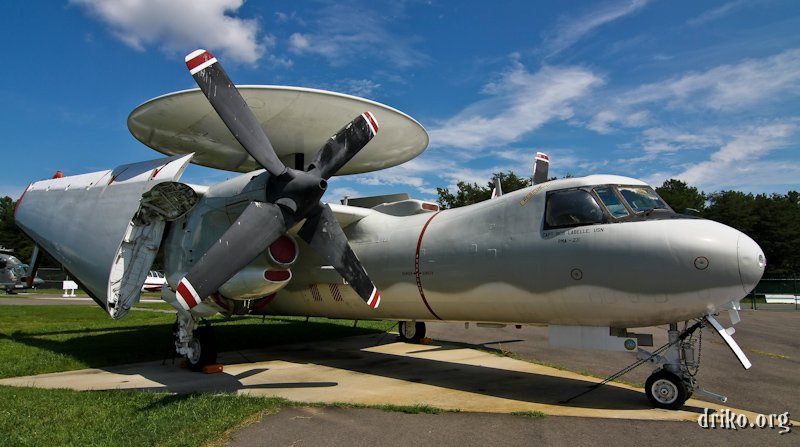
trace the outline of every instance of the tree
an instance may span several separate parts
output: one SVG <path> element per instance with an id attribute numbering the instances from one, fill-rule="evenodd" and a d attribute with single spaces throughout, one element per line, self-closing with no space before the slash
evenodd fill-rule
<path id="1" fill-rule="evenodd" d="M 437 188 L 438 197 L 437 201 L 442 209 L 455 208 L 465 206 L 487 200 L 491 197 L 491 193 L 494 187 L 494 182 L 492 178 L 484 188 L 475 182 L 471 183 L 460 181 L 457 184 L 457 190 L 455 194 L 450 192 L 448 188 Z M 530 179 L 517 176 L 512 170 L 507 173 L 495 173 L 493 178 L 500 177 L 501 187 L 504 193 L 514 191 L 531 185 Z"/>
<path id="2" fill-rule="evenodd" d="M 702 212 L 702 217 L 720 222 L 737 229 L 747 234 L 752 236 L 754 232 L 754 227 L 759 219 L 756 209 L 756 202 L 755 198 L 752 194 L 748 194 L 738 191 L 723 191 L 709 195 L 709 199 L 710 205 Z"/>
<path id="3" fill-rule="evenodd" d="M 767 258 L 767 275 L 773 277 L 796 277 L 800 272 L 800 220 L 800 194 L 795 191 L 791 191 L 785 195 L 775 194 L 769 196 L 762 194 L 755 197 L 755 211 L 757 219 L 753 227 L 753 232 L 752 236 L 762 248 Z"/>
<path id="4" fill-rule="evenodd" d="M 706 194 L 693 187 L 688 186 L 685 182 L 675 179 L 669 179 L 664 182 L 661 187 L 657 187 L 656 191 L 666 202 L 672 209 L 679 213 L 684 213 L 688 209 L 694 209 L 702 212 L 705 207 L 705 203 L 707 199 Z"/>
<path id="5" fill-rule="evenodd" d="M 15 224 L 14 217 L 15 203 L 9 196 L 0 198 L 0 246 L 15 250 L 15 254 L 20 258 L 25 260 L 29 260 L 33 248 L 33 244 L 22 232 Z"/>
<path id="6" fill-rule="evenodd" d="M 761 246 L 767 259 L 765 277 L 787 277 L 800 275 L 800 214 L 800 193 L 791 191 L 784 195 L 776 194 L 769 196 L 762 194 L 756 196 L 737 191 L 723 191 L 709 195 L 710 204 L 703 213 L 703 217 L 720 222 L 737 229 L 751 237 Z"/>
<path id="7" fill-rule="evenodd" d="M 32 254 L 34 244 L 17 226 L 14 219 L 14 214 L 16 202 L 8 196 L 0 198 L 0 246 L 14 250 L 15 256 L 25 263 L 29 262 Z M 58 267 L 59 263 L 42 251 L 40 267 Z"/>

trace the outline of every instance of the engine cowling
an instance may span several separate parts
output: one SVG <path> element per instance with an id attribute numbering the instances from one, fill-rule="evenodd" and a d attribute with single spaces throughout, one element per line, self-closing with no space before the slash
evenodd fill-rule
<path id="1" fill-rule="evenodd" d="M 291 279 L 291 271 L 287 269 L 282 270 L 270 268 L 266 269 L 255 267 L 246 267 L 235 275 L 219 289 L 219 293 L 225 298 L 232 300 L 249 300 L 258 299 L 275 293 L 287 285 Z"/>
<path id="2" fill-rule="evenodd" d="M 239 272 L 222 286 L 219 290 L 220 295 L 229 300 L 247 300 L 258 299 L 275 293 L 287 285 L 292 277 L 290 268 L 298 258 L 298 244 L 290 235 L 283 235 L 269 246 L 266 253 L 270 266 L 266 268 L 249 266 Z"/>

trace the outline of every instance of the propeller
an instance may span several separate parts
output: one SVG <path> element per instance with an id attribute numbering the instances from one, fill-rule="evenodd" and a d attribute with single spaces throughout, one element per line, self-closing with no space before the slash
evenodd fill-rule
<path id="1" fill-rule="evenodd" d="M 213 293 L 298 222 L 306 220 L 297 234 L 336 270 L 368 305 L 376 309 L 380 302 L 380 294 L 351 248 L 329 205 L 319 202 L 327 187 L 327 180 L 363 148 L 378 132 L 378 122 L 370 112 L 363 113 L 342 128 L 323 145 L 305 171 L 289 168 L 282 163 L 254 115 L 218 61 L 209 51 L 199 49 L 186 56 L 186 64 L 200 88 L 229 130 L 254 160 L 271 174 L 266 189 L 266 202 L 252 201 L 219 239 L 192 267 L 178 285 L 176 297 L 183 307 L 188 310 L 199 304 L 202 299 Z"/>

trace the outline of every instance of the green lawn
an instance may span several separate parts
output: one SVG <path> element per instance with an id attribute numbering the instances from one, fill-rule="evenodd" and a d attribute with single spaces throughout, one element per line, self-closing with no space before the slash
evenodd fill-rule
<path id="1" fill-rule="evenodd" d="M 5 446 L 194 446 L 221 444 L 233 430 L 257 420 L 262 416 L 276 412 L 286 401 L 276 398 L 239 397 L 234 395 L 214 394 L 173 395 L 169 394 L 126 391 L 104 391 L 82 392 L 67 390 L 47 390 L 0 386 L 0 445 Z"/>
<path id="2" fill-rule="evenodd" d="M 95 306 L 2 306 L 0 312 L 0 378 L 79 369 L 168 358 L 172 356 L 172 339 L 171 328 L 176 316 L 171 313 L 147 311 L 132 311 L 123 320 L 113 320 Z M 208 320 L 214 322 L 220 352 L 296 342 L 300 342 L 385 331 L 392 327 L 392 322 L 362 322 L 354 329 L 352 320 L 334 320 L 315 318 L 306 323 L 303 317 L 268 317 L 262 322 L 261 317 L 238 317 L 227 320 L 220 317 Z M 162 304 L 145 305 L 159 310 L 166 309 Z"/>
<path id="3" fill-rule="evenodd" d="M 292 404 L 281 399 L 248 397 L 225 394 L 174 395 L 165 393 L 126 391 L 81 392 L 0 386 L 0 446 L 184 446 L 221 445 L 231 431 Z M 113 320 L 95 306 L 1 306 L 0 314 L 0 378 L 44 373 L 161 359 L 172 355 L 171 327 L 175 319 L 175 314 L 162 312 L 164 304 L 136 306 L 151 309 L 130 312 L 121 322 Z M 294 342 L 301 342 L 387 331 L 394 322 L 361 322 L 353 329 L 353 321 L 316 318 L 272 317 L 239 317 L 227 320 L 221 318 L 213 320 L 221 352 Z M 386 407 L 391 411 L 432 412 L 429 408 Z"/>

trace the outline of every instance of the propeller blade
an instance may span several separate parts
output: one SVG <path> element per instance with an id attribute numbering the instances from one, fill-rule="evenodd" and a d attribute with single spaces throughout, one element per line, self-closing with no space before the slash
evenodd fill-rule
<path id="1" fill-rule="evenodd" d="M 320 204 L 321 209 L 318 213 L 309 216 L 297 234 L 305 241 L 332 266 L 347 282 L 365 302 L 373 308 L 377 308 L 380 303 L 380 293 L 370 279 L 361 263 L 352 250 L 343 231 L 329 206 Z"/>
<path id="2" fill-rule="evenodd" d="M 330 138 L 318 152 L 309 166 L 308 171 L 316 173 L 323 178 L 327 180 L 354 156 L 377 134 L 379 126 L 377 121 L 371 112 L 365 112 L 346 125 Z"/>
<path id="3" fill-rule="evenodd" d="M 256 118 L 216 58 L 206 50 L 199 49 L 186 56 L 185 61 L 193 77 L 215 110 L 234 136 L 255 161 L 273 175 L 278 176 L 286 172 L 286 167 L 278 158 L 270 142 Z"/>
<path id="4" fill-rule="evenodd" d="M 238 272 L 252 261 L 267 247 L 287 231 L 287 223 L 283 213 L 278 206 L 270 203 L 251 202 L 234 224 L 230 226 L 220 238 L 190 270 L 177 287 L 176 296 L 183 307 L 188 310 L 199 304 L 201 300 L 215 292 Z"/>

